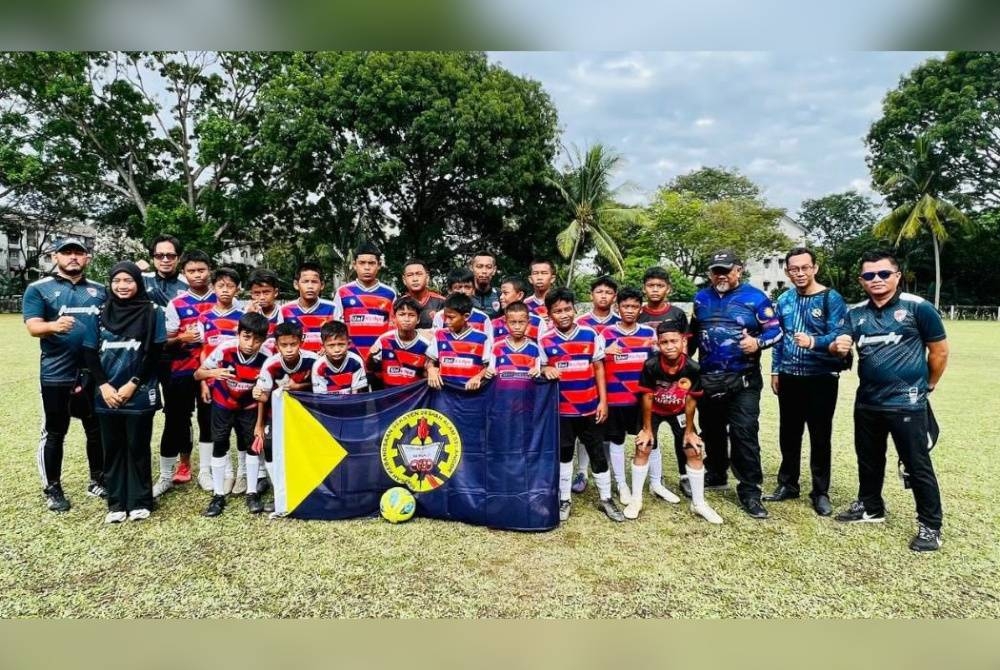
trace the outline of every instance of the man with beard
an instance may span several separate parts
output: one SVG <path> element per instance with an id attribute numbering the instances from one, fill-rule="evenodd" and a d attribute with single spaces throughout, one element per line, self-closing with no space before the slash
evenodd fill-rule
<path id="1" fill-rule="evenodd" d="M 52 256 L 56 266 L 52 274 L 29 285 L 23 297 L 23 316 L 28 332 L 39 339 L 41 348 L 40 377 L 44 419 L 38 453 L 38 465 L 48 509 L 58 512 L 68 511 L 72 506 L 62 490 L 61 477 L 64 444 L 71 417 L 80 418 L 85 432 L 90 476 L 87 495 L 105 497 L 102 449 L 98 422 L 93 412 L 94 400 L 94 385 L 88 371 L 82 369 L 83 339 L 88 330 L 96 326 L 96 318 L 107 297 L 105 286 L 84 277 L 90 255 L 83 241 L 75 237 L 67 237 L 55 243 Z"/>
<path id="2" fill-rule="evenodd" d="M 760 366 L 761 351 L 775 344 L 783 335 L 771 301 L 762 291 L 740 281 L 743 268 L 736 254 L 730 250 L 721 250 L 711 255 L 709 263 L 709 286 L 700 290 L 695 296 L 689 350 L 697 349 L 704 393 L 698 403 L 707 457 L 705 461 L 705 489 L 726 488 L 729 463 L 738 482 L 737 495 L 741 506 L 751 518 L 763 519 L 769 515 L 761 503 L 762 474 L 759 441 L 760 394 L 763 385 Z M 731 457 L 727 446 L 727 439 L 731 446 Z"/>

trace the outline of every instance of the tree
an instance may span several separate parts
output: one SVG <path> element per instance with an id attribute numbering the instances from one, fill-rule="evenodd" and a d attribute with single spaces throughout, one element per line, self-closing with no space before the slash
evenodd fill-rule
<path id="1" fill-rule="evenodd" d="M 379 237 L 390 260 L 418 255 L 437 268 L 451 266 L 482 246 L 527 262 L 535 249 L 551 249 L 554 236 L 552 210 L 557 194 L 547 183 L 557 146 L 558 128 L 555 108 L 540 85 L 489 63 L 483 52 L 351 52 L 295 55 L 289 68 L 267 92 L 272 107 L 265 121 L 267 134 L 285 153 L 282 157 L 309 191 L 316 232 L 341 254 L 361 235 Z"/>
<path id="2" fill-rule="evenodd" d="M 743 199 L 760 201 L 760 189 L 754 182 L 740 173 L 734 168 L 726 168 L 721 167 L 703 167 L 675 178 L 665 185 L 664 189 L 680 193 L 688 192 L 706 202 Z"/>
<path id="3" fill-rule="evenodd" d="M 903 239 L 913 239 L 925 232 L 930 235 L 933 245 L 935 277 L 934 306 L 939 308 L 941 279 L 940 260 L 940 247 L 949 237 L 949 227 L 956 225 L 969 226 L 969 220 L 958 208 L 938 195 L 940 191 L 939 167 L 941 159 L 931 146 L 931 140 L 925 135 L 919 135 L 914 142 L 913 158 L 904 165 L 904 171 L 889 175 L 879 186 L 891 195 L 898 191 L 910 198 L 898 206 L 875 226 L 874 232 L 877 236 L 892 239 L 897 246 Z"/>
<path id="4" fill-rule="evenodd" d="M 616 190 L 610 186 L 612 175 L 621 164 L 622 156 L 598 143 L 584 151 L 576 149 L 569 156 L 569 163 L 564 171 L 556 178 L 549 180 L 562 197 L 571 221 L 555 238 L 560 255 L 569 259 L 567 284 L 571 284 L 577 256 L 591 242 L 599 255 L 611 264 L 620 277 L 624 270 L 622 254 L 606 227 L 609 221 L 639 225 L 644 214 L 641 209 L 620 207 L 613 199 Z"/>
<path id="5" fill-rule="evenodd" d="M 995 223 L 1000 209 L 1000 76 L 1000 52 L 951 52 L 942 59 L 930 59 L 901 79 L 898 87 L 886 95 L 882 107 L 882 117 L 872 124 L 866 140 L 870 152 L 867 160 L 875 183 L 882 184 L 893 174 L 904 172 L 913 159 L 916 138 L 922 134 L 935 146 L 940 162 L 936 169 L 940 192 L 953 194 L 957 205 L 971 212 L 988 212 Z M 890 195 L 890 205 L 896 207 L 912 196 L 901 191 Z"/>
<path id="6" fill-rule="evenodd" d="M 674 263 L 679 270 L 690 279 L 704 275 L 710 254 L 720 248 L 731 248 L 745 259 L 770 255 L 777 249 L 787 249 L 792 243 L 778 228 L 777 220 L 785 211 L 765 206 L 755 200 L 739 199 L 728 199 L 706 202 L 689 191 L 679 193 L 666 187 L 658 191 L 647 211 L 647 225 L 652 247 L 661 256 Z"/>

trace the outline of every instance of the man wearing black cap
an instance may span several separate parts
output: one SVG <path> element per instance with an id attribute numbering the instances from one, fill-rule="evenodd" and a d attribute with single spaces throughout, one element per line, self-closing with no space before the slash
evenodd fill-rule
<path id="1" fill-rule="evenodd" d="M 64 442 L 72 416 L 81 419 L 86 436 L 86 447 L 90 473 L 87 495 L 104 497 L 103 455 L 98 422 L 93 412 L 93 383 L 88 372 L 82 369 L 83 338 L 88 329 L 96 325 L 96 318 L 107 296 L 105 286 L 86 278 L 84 273 L 91 257 L 83 241 L 75 237 L 68 237 L 57 241 L 53 248 L 52 258 L 56 266 L 52 274 L 29 285 L 23 297 L 23 316 L 28 332 L 41 340 L 40 376 L 44 418 L 38 453 L 38 465 L 49 509 L 58 512 L 68 511 L 71 506 L 62 489 L 61 476 Z"/>
<path id="2" fill-rule="evenodd" d="M 726 488 L 729 463 L 738 481 L 737 493 L 741 507 L 753 518 L 765 518 L 769 515 L 761 502 L 762 474 L 758 434 L 760 396 L 763 385 L 760 367 L 760 351 L 775 344 L 783 335 L 771 301 L 761 290 L 740 282 L 743 264 L 732 250 L 721 250 L 711 255 L 709 263 L 709 286 L 700 290 L 695 296 L 689 348 L 692 352 L 697 348 L 704 392 L 698 406 L 706 451 L 706 488 Z M 727 436 L 731 446 L 731 456 L 727 449 Z"/>

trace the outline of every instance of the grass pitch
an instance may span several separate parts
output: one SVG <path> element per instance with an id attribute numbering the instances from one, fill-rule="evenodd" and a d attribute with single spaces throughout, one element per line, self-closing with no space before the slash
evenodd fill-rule
<path id="1" fill-rule="evenodd" d="M 251 517 L 237 497 L 218 520 L 199 517 L 209 498 L 192 483 L 168 494 L 149 521 L 105 526 L 103 502 L 83 495 L 87 480 L 82 430 L 76 422 L 68 436 L 63 483 L 74 509 L 60 516 L 45 509 L 35 462 L 41 411 L 37 389 L 38 343 L 27 335 L 18 315 L 0 315 L 0 359 L 6 361 L 6 382 L 0 388 L 0 424 L 6 457 L 0 473 L 0 617 L 987 617 L 1000 617 L 1000 490 L 1000 350 L 996 346 L 1000 328 L 993 323 L 948 322 L 952 353 L 949 369 L 933 399 L 943 436 L 934 454 L 945 509 L 944 549 L 931 555 L 914 555 L 906 546 L 915 529 L 913 500 L 890 468 L 886 476 L 887 524 L 847 526 L 814 515 L 806 498 L 768 505 L 772 518 L 760 523 L 739 510 L 733 490 L 707 493 L 710 502 L 725 519 L 723 527 L 713 527 L 680 507 L 649 498 L 639 521 L 612 525 L 597 511 L 594 487 L 575 499 L 572 519 L 554 532 L 522 535 L 421 518 L 395 527 L 373 518 L 341 522 L 308 522 Z M 850 411 L 857 379 L 852 371 L 844 376 L 835 424 L 832 497 L 838 511 L 853 499 L 857 485 Z M 767 389 L 762 399 L 761 436 L 766 490 L 773 487 L 779 461 L 776 400 Z M 677 489 L 672 453 L 665 457 L 666 484 Z"/>

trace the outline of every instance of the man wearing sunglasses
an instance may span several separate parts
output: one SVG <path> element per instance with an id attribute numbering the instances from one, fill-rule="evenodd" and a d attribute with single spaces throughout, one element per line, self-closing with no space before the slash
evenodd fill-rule
<path id="1" fill-rule="evenodd" d="M 831 440 L 833 419 L 838 393 L 839 373 L 843 368 L 841 359 L 830 353 L 829 346 L 836 337 L 846 311 L 845 301 L 839 293 L 820 284 L 816 279 L 818 268 L 814 252 L 804 247 L 795 247 L 786 254 L 785 271 L 794 288 L 781 294 L 776 301 L 776 308 L 784 335 L 773 348 L 772 356 L 771 387 L 779 402 L 779 439 L 782 458 L 775 491 L 762 499 L 774 502 L 798 498 L 803 429 L 808 426 L 810 446 L 811 498 L 814 511 L 822 517 L 833 514 L 829 491 L 831 473 Z"/>
<path id="2" fill-rule="evenodd" d="M 859 498 L 835 518 L 842 522 L 885 522 L 886 509 L 881 494 L 886 464 L 887 437 L 891 435 L 900 459 L 909 476 L 917 509 L 918 531 L 909 546 L 913 551 L 935 551 L 941 546 L 942 511 L 939 488 L 930 457 L 931 432 L 927 396 L 934 391 L 947 365 L 948 346 L 942 320 L 932 305 L 918 296 L 899 291 L 900 272 L 897 260 L 889 252 L 871 251 L 862 255 L 860 281 L 869 299 L 850 308 L 838 336 L 830 347 L 831 352 L 845 357 L 853 345 L 857 347 L 859 383 L 854 409 L 855 443 L 859 474 Z"/>
<path id="3" fill-rule="evenodd" d="M 700 290 L 694 298 L 693 317 L 690 328 L 689 353 L 697 349 L 703 388 L 703 393 L 698 405 L 705 446 L 705 489 L 726 488 L 729 463 L 738 482 L 737 495 L 741 506 L 750 517 L 760 519 L 767 518 L 768 514 L 761 501 L 763 479 L 759 443 L 759 422 L 760 396 L 763 385 L 760 364 L 761 351 L 775 344 L 783 335 L 771 301 L 761 290 L 741 282 L 742 263 L 732 250 L 721 250 L 711 255 L 709 263 L 709 286 Z"/>

